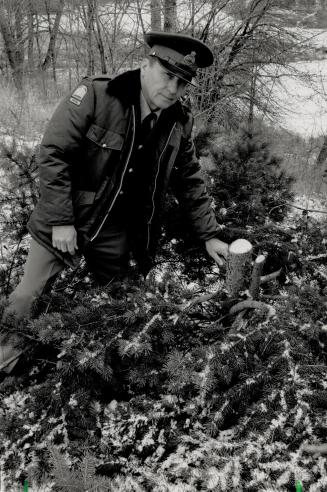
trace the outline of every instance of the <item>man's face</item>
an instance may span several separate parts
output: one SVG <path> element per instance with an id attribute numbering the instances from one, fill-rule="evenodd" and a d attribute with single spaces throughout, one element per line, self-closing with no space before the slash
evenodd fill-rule
<path id="1" fill-rule="evenodd" d="M 162 109 L 167 108 L 176 102 L 180 97 L 184 95 L 186 89 L 187 83 L 177 77 L 169 72 L 155 59 L 151 63 L 149 59 L 144 59 L 141 65 L 141 85 L 143 94 L 151 110 Z"/>

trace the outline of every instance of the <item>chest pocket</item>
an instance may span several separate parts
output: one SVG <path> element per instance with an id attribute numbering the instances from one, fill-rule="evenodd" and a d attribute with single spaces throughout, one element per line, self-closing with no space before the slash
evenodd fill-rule
<path id="1" fill-rule="evenodd" d="M 94 124 L 92 124 L 87 132 L 86 137 L 98 146 L 104 149 L 108 149 L 120 151 L 123 145 L 123 136 L 111 130 L 106 129 Z"/>
<path id="2" fill-rule="evenodd" d="M 124 140 L 122 135 L 112 130 L 101 127 L 93 123 L 87 131 L 85 142 L 85 150 L 80 158 L 83 163 L 83 169 L 77 174 L 77 181 L 79 184 L 78 189 L 87 189 L 97 191 L 104 179 L 108 176 L 112 176 L 117 165 L 120 161 Z"/>

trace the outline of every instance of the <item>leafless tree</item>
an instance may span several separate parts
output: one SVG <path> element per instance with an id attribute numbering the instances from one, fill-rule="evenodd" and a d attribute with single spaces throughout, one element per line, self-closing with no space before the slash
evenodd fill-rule
<path id="1" fill-rule="evenodd" d="M 164 31 L 170 32 L 178 30 L 177 29 L 177 0 L 164 0 Z"/>
<path id="2" fill-rule="evenodd" d="M 45 76 L 51 66 L 54 77 L 59 66 L 70 86 L 86 73 L 90 75 L 101 72 L 116 73 L 122 69 L 135 67 L 144 53 L 143 34 L 147 29 L 184 32 L 195 36 L 210 44 L 215 54 L 215 64 L 199 78 L 199 86 L 194 93 L 196 111 L 206 117 L 237 122 L 246 119 L 251 127 L 255 111 L 277 114 L 278 110 L 271 97 L 271 84 L 277 84 L 279 75 L 275 67 L 287 67 L 294 48 L 299 42 L 295 35 L 284 28 L 274 10 L 276 5 L 280 7 L 285 0 L 248 0 L 240 4 L 239 0 L 177 0 L 142 0 L 4 0 L 0 0 L 0 30 L 3 42 L 3 51 L 11 68 L 16 87 L 23 87 L 23 74 L 35 72 L 39 69 L 47 84 L 48 80 Z"/>
<path id="3" fill-rule="evenodd" d="M 161 0 L 151 0 L 151 30 L 156 31 L 161 31 Z"/>
<path id="4" fill-rule="evenodd" d="M 14 83 L 17 89 L 21 90 L 23 86 L 24 62 L 23 25 L 22 27 L 23 13 L 23 3 L 14 1 L 10 2 L 7 0 L 0 0 L 0 32 L 1 32 L 4 44 L 4 49 L 10 65 L 12 72 Z"/>
<path id="5" fill-rule="evenodd" d="M 287 69 L 295 74 L 295 69 L 290 63 L 294 56 L 300 42 L 297 34 L 286 29 L 278 22 L 275 16 L 275 7 L 274 0 L 249 0 L 241 9 L 238 1 L 234 0 L 215 0 L 207 15 L 206 22 L 202 30 L 198 28 L 198 36 L 211 44 L 215 54 L 215 62 L 212 68 L 202 78 L 196 96 L 198 111 L 209 118 L 238 125 L 240 121 L 247 121 L 251 130 L 254 112 L 264 113 L 268 116 L 275 117 L 280 109 L 272 97 L 272 84 L 279 84 L 278 79 L 280 72 Z"/>
<path id="6" fill-rule="evenodd" d="M 60 22 L 62 16 L 65 3 L 65 0 L 59 0 L 58 8 L 56 9 L 54 22 L 52 26 L 51 22 L 50 9 L 49 11 L 47 0 L 46 1 L 46 6 L 48 19 L 49 37 L 49 42 L 47 52 L 43 62 L 42 61 L 41 68 L 44 72 L 50 65 L 52 62 L 54 81 L 56 78 L 55 72 L 56 66 L 56 42 L 59 30 Z"/>

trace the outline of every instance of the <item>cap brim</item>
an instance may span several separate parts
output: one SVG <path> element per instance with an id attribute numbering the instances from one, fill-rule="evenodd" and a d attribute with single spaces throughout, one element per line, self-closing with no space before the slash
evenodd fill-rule
<path id="1" fill-rule="evenodd" d="M 195 79 L 193 78 L 190 80 L 188 80 L 178 73 L 175 72 L 177 71 L 172 70 L 169 68 L 165 67 L 166 70 L 173 75 L 177 76 L 178 78 L 182 80 L 188 84 L 193 85 L 191 86 L 197 87 L 197 84 Z"/>
<path id="2" fill-rule="evenodd" d="M 182 80 L 186 83 L 191 85 L 195 87 L 197 87 L 196 81 L 195 80 L 193 76 L 191 79 L 186 77 L 188 75 L 184 75 L 182 70 L 170 64 L 166 61 L 154 55 L 151 56 L 155 56 L 162 65 L 168 72 Z"/>

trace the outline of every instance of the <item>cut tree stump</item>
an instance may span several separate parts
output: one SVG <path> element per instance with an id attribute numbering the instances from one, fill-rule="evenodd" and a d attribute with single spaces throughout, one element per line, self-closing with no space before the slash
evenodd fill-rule
<path id="1" fill-rule="evenodd" d="M 234 297 L 238 295 L 240 291 L 245 290 L 245 283 L 250 274 L 252 251 L 252 246 L 250 242 L 245 239 L 238 239 L 230 244 L 227 262 L 226 287 L 229 294 Z"/>
<path id="2" fill-rule="evenodd" d="M 250 296 L 254 299 L 257 299 L 259 295 L 260 286 L 261 282 L 261 277 L 263 268 L 266 258 L 266 256 L 261 254 L 256 259 L 253 266 L 251 283 L 249 289 Z"/>

